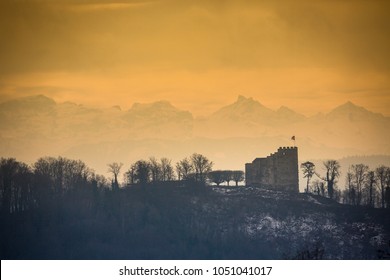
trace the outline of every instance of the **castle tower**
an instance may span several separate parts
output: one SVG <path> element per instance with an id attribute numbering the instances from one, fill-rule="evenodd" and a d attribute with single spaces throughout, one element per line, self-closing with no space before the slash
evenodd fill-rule
<path id="1" fill-rule="evenodd" d="M 298 171 L 298 151 L 297 147 L 284 147 L 278 149 L 277 153 L 274 154 L 275 164 L 274 162 L 275 183 L 275 187 L 279 189 L 287 190 L 288 191 L 299 192 Z"/>
<path id="2" fill-rule="evenodd" d="M 264 187 L 293 192 L 299 192 L 298 171 L 298 151 L 297 147 L 280 147 L 276 152 L 265 158 L 256 158 L 252 163 L 248 163 L 245 165 L 246 175 L 246 185 Z"/>

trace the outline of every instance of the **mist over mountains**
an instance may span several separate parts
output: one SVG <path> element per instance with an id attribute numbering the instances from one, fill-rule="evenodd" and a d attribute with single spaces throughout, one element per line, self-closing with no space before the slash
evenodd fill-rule
<path id="1" fill-rule="evenodd" d="M 114 161 L 122 162 L 127 165 L 141 158 L 158 157 L 168 157 L 175 161 L 196 152 L 207 155 L 213 162 L 216 169 L 244 169 L 245 162 L 250 162 L 256 157 L 267 156 L 279 147 L 292 145 L 291 136 L 296 135 L 296 144 L 299 148 L 299 160 L 316 159 L 339 158 L 351 156 L 390 155 L 390 118 L 366 109 L 349 102 L 336 107 L 328 113 L 307 117 L 285 106 L 273 111 L 252 98 L 239 96 L 235 102 L 220 109 L 206 117 L 196 118 L 189 112 L 177 108 L 167 101 L 162 101 L 146 104 L 135 103 L 129 110 L 123 110 L 119 107 L 100 109 L 88 107 L 70 102 L 58 103 L 42 94 L 11 100 L 0 104 L 0 154 L 4 157 L 15 157 L 19 160 L 31 162 L 44 155 L 61 155 L 82 160 L 102 174 L 106 173 L 106 163 Z M 390 157 L 384 157 L 387 162 Z"/>

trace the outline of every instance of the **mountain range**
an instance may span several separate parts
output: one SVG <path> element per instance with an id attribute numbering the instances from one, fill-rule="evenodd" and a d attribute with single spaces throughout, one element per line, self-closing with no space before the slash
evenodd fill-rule
<path id="1" fill-rule="evenodd" d="M 197 118 L 190 112 L 177 108 L 167 101 L 162 101 L 146 104 L 135 103 L 129 110 L 121 110 L 119 106 L 102 109 L 92 108 L 70 102 L 58 103 L 46 96 L 37 95 L 7 101 L 0 104 L 0 155 L 15 157 L 20 160 L 31 162 L 44 155 L 61 155 L 84 160 L 98 171 L 105 173 L 107 162 L 120 161 L 128 164 L 142 158 L 167 156 L 175 161 L 196 152 L 204 154 L 214 161 L 214 168 L 244 169 L 244 162 L 252 161 L 256 157 L 263 157 L 273 152 L 280 146 L 292 146 L 291 136 L 295 135 L 299 153 L 300 160 L 311 159 L 338 158 L 354 155 L 390 155 L 390 118 L 373 112 L 349 102 L 336 107 L 328 113 L 307 117 L 285 106 L 281 107 L 277 110 L 271 110 L 252 98 L 239 96 L 235 102 L 220 109 L 206 117 Z"/>

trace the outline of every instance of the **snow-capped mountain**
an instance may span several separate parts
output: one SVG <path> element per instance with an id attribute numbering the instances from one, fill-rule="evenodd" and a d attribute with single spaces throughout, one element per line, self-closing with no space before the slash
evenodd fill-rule
<path id="1" fill-rule="evenodd" d="M 0 155 L 16 157 L 21 160 L 32 162 L 41 155 L 61 155 L 82 159 L 102 172 L 106 170 L 105 164 L 110 161 L 130 162 L 152 156 L 167 156 L 176 161 L 194 152 L 199 152 L 209 156 L 215 163 L 216 168 L 233 168 L 242 169 L 245 163 L 256 157 L 268 155 L 279 147 L 292 145 L 291 136 L 296 135 L 296 144 L 299 148 L 300 159 L 327 158 L 339 158 L 352 155 L 390 154 L 390 118 L 369 111 L 350 102 L 337 107 L 328 113 L 306 117 L 284 106 L 275 111 L 266 107 L 255 99 L 239 96 L 235 102 L 222 108 L 202 119 L 196 119 L 190 112 L 178 109 L 166 100 L 145 104 L 135 103 L 127 112 L 117 107 L 98 109 L 69 102 L 56 103 L 53 99 L 40 95 L 11 100 L 0 104 Z M 96 166 L 97 161 L 104 161 L 100 166 Z"/>
<path id="2" fill-rule="evenodd" d="M 220 109 L 211 115 L 209 118 L 210 121 L 225 121 L 237 123 L 252 123 L 260 125 L 269 126 L 276 124 L 283 124 L 298 121 L 304 120 L 305 116 L 302 115 L 295 112 L 291 109 L 287 107 L 283 106 L 276 111 L 271 110 L 263 105 L 258 101 L 250 97 L 248 99 L 240 94 L 235 102 Z"/>
<path id="3" fill-rule="evenodd" d="M 280 135 L 282 131 L 294 124 L 304 121 L 306 117 L 293 111 L 289 108 L 284 106 L 275 111 L 266 107 L 256 100 L 239 95 L 235 102 L 218 110 L 205 119 L 197 120 L 195 125 L 194 134 L 200 137 L 223 138 L 230 137 L 259 137 Z"/>
<path id="4" fill-rule="evenodd" d="M 330 112 L 324 116 L 329 120 L 335 120 L 339 121 L 343 119 L 352 122 L 359 122 L 364 121 L 362 122 L 373 121 L 389 121 L 390 119 L 385 117 L 381 114 L 372 112 L 364 108 L 365 107 L 358 106 L 349 101 L 337 107 Z"/>
<path id="5" fill-rule="evenodd" d="M 160 101 L 146 104 L 135 103 L 129 110 L 123 114 L 122 119 L 126 121 L 130 130 L 134 133 L 139 132 L 138 137 L 141 138 L 168 138 L 187 137 L 191 136 L 193 123 L 193 117 L 191 112 L 179 110 L 167 101 Z"/>
<path id="6" fill-rule="evenodd" d="M 255 122 L 260 122 L 267 119 L 275 117 L 275 112 L 268 108 L 267 108 L 257 101 L 252 98 L 247 98 L 241 95 L 240 95 L 234 103 L 221 108 L 210 116 L 210 119 L 223 120 L 234 122 L 250 121 Z"/>

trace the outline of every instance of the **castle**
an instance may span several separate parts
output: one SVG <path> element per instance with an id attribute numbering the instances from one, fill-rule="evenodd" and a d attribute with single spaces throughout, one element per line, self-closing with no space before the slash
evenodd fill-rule
<path id="1" fill-rule="evenodd" d="M 247 186 L 258 186 L 299 193 L 298 176 L 298 151 L 297 147 L 280 147 L 276 152 L 265 158 L 257 158 L 250 163 L 246 163 L 245 168 L 245 178 Z"/>

